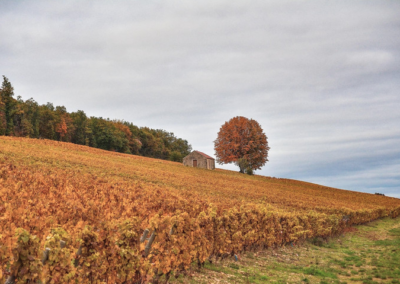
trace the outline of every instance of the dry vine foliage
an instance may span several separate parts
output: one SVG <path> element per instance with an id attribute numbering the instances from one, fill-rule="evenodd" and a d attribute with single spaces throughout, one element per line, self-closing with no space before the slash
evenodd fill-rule
<path id="1" fill-rule="evenodd" d="M 15 277 L 15 283 L 32 283 L 38 279 L 46 283 L 145 283 L 157 280 L 160 275 L 175 276 L 187 269 L 194 260 L 201 266 L 208 258 L 223 258 L 241 251 L 295 243 L 314 236 L 327 237 L 338 234 L 351 225 L 366 222 L 386 216 L 397 217 L 400 213 L 400 199 L 335 189 L 299 181 L 243 175 L 228 171 L 218 170 L 214 171 L 185 167 L 178 163 L 110 152 L 61 142 L 7 137 L 0 137 L 0 283 L 11 277 Z M 42 254 L 46 247 L 50 250 L 47 260 L 42 262 Z M 145 230 L 149 234 L 141 240 Z"/>

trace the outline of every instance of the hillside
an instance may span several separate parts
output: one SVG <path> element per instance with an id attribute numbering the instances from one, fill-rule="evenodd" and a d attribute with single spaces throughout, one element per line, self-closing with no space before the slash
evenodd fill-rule
<path id="1" fill-rule="evenodd" d="M 281 246 L 288 243 L 295 244 L 316 236 L 324 238 L 342 233 L 347 227 L 388 216 L 397 217 L 400 213 L 400 199 L 330 188 L 300 181 L 246 175 L 224 170 L 208 170 L 185 167 L 180 163 L 112 152 L 63 142 L 22 138 L 0 137 L 0 263 L 2 268 L 0 277 L 9 277 L 8 268 L 20 279 L 63 279 L 63 284 L 78 278 L 80 283 L 89 283 L 95 279 L 121 283 L 127 280 L 144 280 L 164 274 L 168 277 L 189 268 L 193 260 L 202 265 L 208 258 L 222 258 L 245 250 Z M 52 248 L 49 260 L 42 268 L 38 263 L 44 247 Z M 148 238 L 154 231 L 154 243 L 150 246 L 151 240 L 139 242 L 145 228 L 149 230 Z M 65 241 L 66 245 L 62 250 L 58 245 L 60 240 Z M 76 268 L 69 260 L 76 259 Z M 11 250 L 18 247 L 20 252 Z"/>

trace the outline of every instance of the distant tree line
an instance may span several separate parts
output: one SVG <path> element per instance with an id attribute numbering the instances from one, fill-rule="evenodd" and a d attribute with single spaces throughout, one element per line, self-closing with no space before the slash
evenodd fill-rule
<path id="1" fill-rule="evenodd" d="M 7 78 L 3 75 L 3 82 L 0 91 L 0 135 L 56 140 L 94 147 L 107 150 L 156 158 L 181 162 L 184 157 L 191 152 L 191 146 L 187 140 L 175 137 L 173 133 L 158 129 L 153 129 L 146 127 L 139 127 L 129 122 L 118 120 L 105 119 L 101 117 L 87 117 L 84 111 L 80 110 L 69 113 L 64 106 L 55 106 L 51 103 L 40 105 L 32 99 L 23 101 L 19 95 L 15 100 L 13 87 Z"/>

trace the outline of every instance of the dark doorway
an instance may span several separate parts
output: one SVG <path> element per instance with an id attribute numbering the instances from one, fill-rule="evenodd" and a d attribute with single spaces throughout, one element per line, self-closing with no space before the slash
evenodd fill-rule
<path id="1" fill-rule="evenodd" d="M 197 160 L 193 160 L 193 167 L 197 167 Z"/>

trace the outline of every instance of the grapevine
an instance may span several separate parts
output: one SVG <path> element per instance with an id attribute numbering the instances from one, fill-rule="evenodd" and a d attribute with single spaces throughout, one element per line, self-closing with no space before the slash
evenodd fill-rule
<path id="1" fill-rule="evenodd" d="M 400 216 L 400 199 L 329 188 L 314 184 L 292 180 L 242 175 L 230 171 L 197 169 L 185 167 L 178 163 L 117 153 L 61 142 L 9 137 L 0 137 L 0 282 L 26 283 L 40 280 L 44 283 L 134 283 L 156 281 L 162 275 L 168 278 L 186 271 L 194 261 L 201 267 L 207 260 L 220 259 L 235 255 L 246 250 L 255 250 L 300 243 L 309 238 L 316 237 L 326 238 L 342 233 L 346 227 L 389 216 L 393 218 Z"/>

